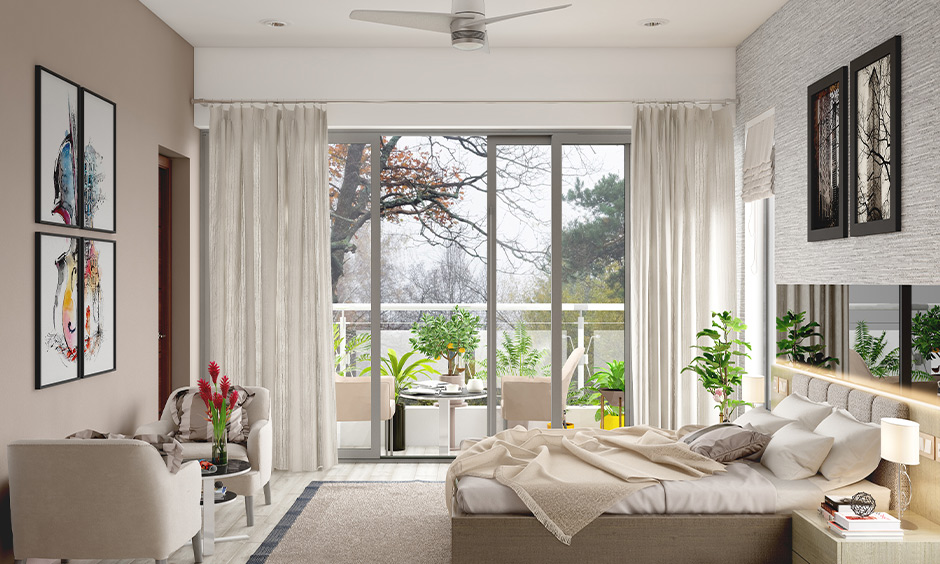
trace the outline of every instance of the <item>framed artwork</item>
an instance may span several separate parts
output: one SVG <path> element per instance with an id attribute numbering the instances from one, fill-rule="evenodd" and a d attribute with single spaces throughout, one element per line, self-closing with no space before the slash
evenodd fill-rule
<path id="1" fill-rule="evenodd" d="M 900 105 L 901 87 L 900 51 L 902 38 L 897 36 L 850 62 L 850 78 L 853 92 L 851 109 L 853 134 L 851 151 L 853 163 L 851 183 L 851 235 L 856 236 L 901 231 L 900 203 L 901 199 L 901 109 Z"/>
<path id="2" fill-rule="evenodd" d="M 848 170 L 847 160 L 848 150 L 847 134 L 848 124 L 848 67 L 842 67 L 809 86 L 808 91 L 808 241 L 817 241 L 848 237 L 848 225 L 846 213 Z"/>
<path id="3" fill-rule="evenodd" d="M 36 221 L 40 223 L 77 227 L 79 223 L 80 150 L 78 146 L 80 137 L 79 126 L 79 85 L 43 67 L 37 65 L 35 69 L 35 135 Z"/>
<path id="4" fill-rule="evenodd" d="M 81 202 L 83 210 L 82 226 L 87 229 L 114 233 L 116 229 L 115 221 L 116 155 L 116 104 L 89 90 L 82 88 L 81 93 L 82 169 L 82 181 Z"/>
<path id="5" fill-rule="evenodd" d="M 36 238 L 36 331 L 36 356 L 37 360 L 36 385 L 38 389 L 79 379 L 81 372 L 79 353 L 83 328 L 78 313 L 82 308 L 81 287 L 82 243 L 79 237 L 37 233 Z"/>
<path id="6" fill-rule="evenodd" d="M 82 378 L 112 371 L 116 369 L 116 308 L 116 241 L 83 238 L 83 275 L 84 347 L 84 354 L 81 373 Z"/>

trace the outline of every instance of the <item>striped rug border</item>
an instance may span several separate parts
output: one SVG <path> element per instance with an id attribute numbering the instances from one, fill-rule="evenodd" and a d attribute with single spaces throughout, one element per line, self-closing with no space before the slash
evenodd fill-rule
<path id="1" fill-rule="evenodd" d="M 444 483 L 443 481 L 433 480 L 378 481 L 353 481 L 333 480 L 331 481 L 313 481 L 308 485 L 249 559 L 246 564 L 265 564 L 268 558 L 284 537 L 299 516 L 316 494 L 321 486 L 329 484 L 362 484 L 371 483 L 375 484 L 430 483 Z"/>

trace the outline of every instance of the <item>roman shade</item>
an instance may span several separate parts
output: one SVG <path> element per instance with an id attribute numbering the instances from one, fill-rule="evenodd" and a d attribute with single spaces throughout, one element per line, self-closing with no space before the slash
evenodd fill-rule
<path id="1" fill-rule="evenodd" d="M 751 202 L 767 198 L 774 195 L 774 117 L 772 113 L 747 129 L 744 154 L 742 198 L 744 202 Z"/>

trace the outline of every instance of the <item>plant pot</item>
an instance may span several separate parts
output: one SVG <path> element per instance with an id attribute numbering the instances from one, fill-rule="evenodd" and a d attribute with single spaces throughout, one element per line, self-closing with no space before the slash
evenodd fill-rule
<path id="1" fill-rule="evenodd" d="M 393 451 L 404 451 L 406 447 L 405 446 L 405 407 L 403 403 L 398 403 L 392 418 L 393 440 Z"/>
<path id="2" fill-rule="evenodd" d="M 608 430 L 615 429 L 620 427 L 620 417 L 613 415 L 605 415 L 602 422 L 602 428 Z"/>

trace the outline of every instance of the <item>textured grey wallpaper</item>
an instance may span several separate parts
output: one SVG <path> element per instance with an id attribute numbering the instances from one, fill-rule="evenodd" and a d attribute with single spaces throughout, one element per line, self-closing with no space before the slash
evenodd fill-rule
<path id="1" fill-rule="evenodd" d="M 791 0 L 737 48 L 737 78 L 738 108 L 735 135 L 737 160 L 740 169 L 745 123 L 770 108 L 775 108 L 776 177 L 775 216 L 775 283 L 940 284 L 940 0 Z M 806 119 L 806 89 L 811 83 L 895 35 L 902 35 L 902 194 L 902 232 L 809 243 L 806 236 Z"/>

